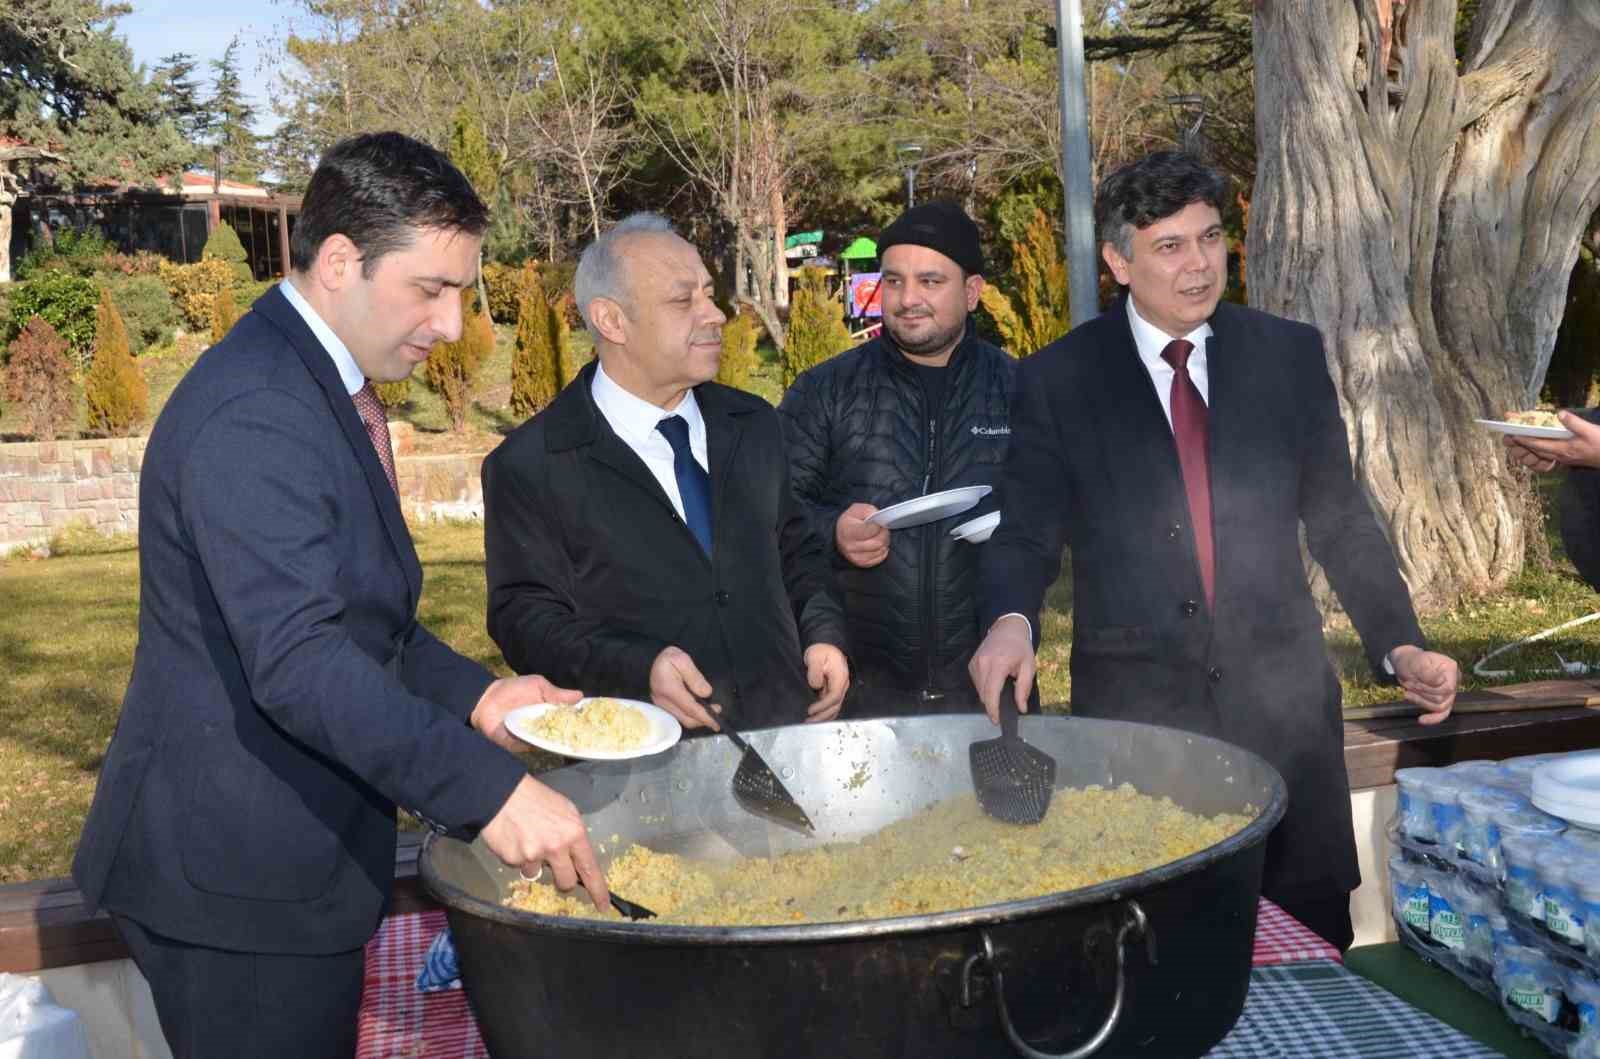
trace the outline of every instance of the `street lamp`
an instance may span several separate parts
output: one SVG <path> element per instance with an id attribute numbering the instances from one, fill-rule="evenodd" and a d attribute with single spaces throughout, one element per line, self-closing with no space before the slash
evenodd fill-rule
<path id="1" fill-rule="evenodd" d="M 1165 101 L 1171 113 L 1179 147 L 1185 152 L 1198 155 L 1203 153 L 1202 125 L 1205 119 L 1206 99 L 1202 94 L 1183 94 L 1166 97 Z"/>
<path id="2" fill-rule="evenodd" d="M 924 149 L 922 145 L 912 142 L 899 144 L 896 150 L 906 182 L 907 210 L 915 205 L 915 169 L 920 165 Z"/>

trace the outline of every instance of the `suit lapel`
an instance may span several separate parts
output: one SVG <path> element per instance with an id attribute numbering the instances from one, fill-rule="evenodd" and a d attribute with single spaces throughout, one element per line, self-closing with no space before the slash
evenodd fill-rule
<path id="1" fill-rule="evenodd" d="M 275 286 L 255 303 L 253 311 L 264 313 L 288 338 L 291 346 L 324 393 L 335 419 L 355 453 L 377 506 L 384 526 L 406 576 L 410 596 L 408 610 L 414 611 L 421 592 L 421 569 L 397 496 L 378 459 L 372 442 L 332 359 L 300 315 Z"/>
<path id="2" fill-rule="evenodd" d="M 1108 439 L 1107 456 L 1123 462 L 1125 467 L 1137 469 L 1136 479 L 1147 486 L 1165 507 L 1172 497 L 1184 498 L 1182 473 L 1173 434 L 1152 379 L 1141 360 L 1133 337 L 1124 299 L 1105 315 L 1112 334 L 1107 342 L 1108 354 L 1104 368 L 1106 389 L 1111 399 L 1100 406 L 1103 435 Z"/>
<path id="3" fill-rule="evenodd" d="M 1249 482 L 1259 471 L 1251 457 L 1250 444 L 1243 428 L 1250 418 L 1242 404 L 1250 400 L 1249 395 L 1241 392 L 1244 381 L 1232 374 L 1239 362 L 1238 338 L 1228 303 L 1220 303 L 1211 320 L 1213 332 L 1207 343 L 1206 358 L 1208 386 L 1207 402 L 1208 454 L 1211 486 L 1216 595 L 1219 601 L 1226 592 L 1233 556 L 1229 549 L 1230 536 L 1237 538 L 1238 534 L 1229 532 L 1229 527 L 1242 527 L 1241 518 L 1249 518 L 1235 503 L 1238 494 L 1228 484 Z"/>
<path id="4" fill-rule="evenodd" d="M 712 533 L 714 542 L 720 537 L 719 528 L 724 525 L 725 503 L 729 473 L 743 434 L 742 417 L 731 413 L 716 393 L 705 386 L 696 389 L 697 399 L 706 425 L 709 472 L 712 484 Z"/>

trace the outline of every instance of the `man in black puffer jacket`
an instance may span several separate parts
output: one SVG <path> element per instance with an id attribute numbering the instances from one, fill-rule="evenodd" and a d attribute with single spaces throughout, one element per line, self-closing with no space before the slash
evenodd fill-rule
<path id="1" fill-rule="evenodd" d="M 880 241 L 884 334 L 804 372 L 782 400 L 793 487 L 831 551 L 846 609 L 854 679 L 843 715 L 857 717 L 982 709 L 966 667 L 980 639 L 975 604 L 979 545 L 951 538 L 950 529 L 993 509 L 992 500 L 957 517 L 893 531 L 864 521 L 881 508 L 928 493 L 970 485 L 993 485 L 1006 456 L 1014 360 L 977 336 L 970 318 L 982 288 L 983 259 L 976 226 L 957 205 L 939 201 L 910 209 L 884 231 Z"/>

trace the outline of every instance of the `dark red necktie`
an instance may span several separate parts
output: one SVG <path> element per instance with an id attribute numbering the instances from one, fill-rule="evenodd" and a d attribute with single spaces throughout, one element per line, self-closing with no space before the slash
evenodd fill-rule
<path id="1" fill-rule="evenodd" d="M 371 381 L 367 379 L 361 389 L 351 396 L 390 485 L 398 495 L 397 478 L 389 431 L 387 426 L 386 412 Z"/>
<path id="2" fill-rule="evenodd" d="M 1182 470 L 1201 577 L 1208 607 L 1214 607 L 1214 549 L 1209 472 L 1207 406 L 1188 372 L 1187 361 L 1194 347 L 1188 340 L 1176 339 L 1168 343 L 1160 355 L 1175 371 L 1170 394 L 1171 423 Z"/>

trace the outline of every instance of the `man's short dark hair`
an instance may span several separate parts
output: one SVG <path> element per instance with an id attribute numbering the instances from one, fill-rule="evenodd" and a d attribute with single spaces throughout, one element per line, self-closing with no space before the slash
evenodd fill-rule
<path id="1" fill-rule="evenodd" d="M 1122 166 L 1101 180 L 1095 203 L 1096 229 L 1102 242 L 1110 242 L 1124 258 L 1132 257 L 1132 231 L 1178 213 L 1193 203 L 1206 203 L 1223 212 L 1227 185 L 1226 178 L 1191 154 L 1179 151 L 1161 151 Z"/>
<path id="2" fill-rule="evenodd" d="M 465 177 L 440 150 L 396 132 L 363 134 L 338 142 L 322 156 L 307 188 L 290 242 L 291 265 L 298 271 L 310 270 L 324 241 L 335 234 L 345 234 L 362 254 L 362 274 L 369 277 L 382 256 L 411 244 L 417 229 L 440 229 L 481 236 L 488 226 L 488 209 Z"/>

